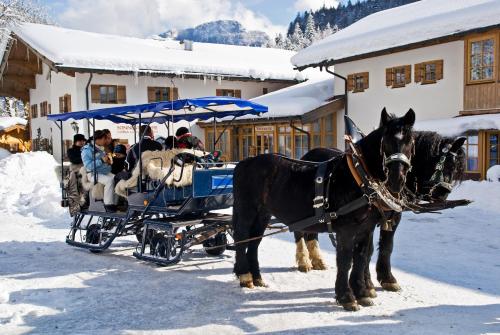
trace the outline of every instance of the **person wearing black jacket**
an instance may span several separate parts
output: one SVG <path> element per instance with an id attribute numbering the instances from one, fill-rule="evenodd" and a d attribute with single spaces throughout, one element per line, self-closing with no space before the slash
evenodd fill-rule
<path id="1" fill-rule="evenodd" d="M 67 153 L 68 158 L 71 164 L 71 170 L 74 171 L 79 170 L 83 164 L 81 154 L 81 150 L 84 145 L 85 145 L 86 141 L 85 136 L 81 134 L 75 134 L 73 139 L 73 143 L 72 147 L 68 148 Z"/>
<path id="2" fill-rule="evenodd" d="M 135 167 L 138 161 L 141 154 L 146 151 L 159 151 L 163 150 L 163 146 L 158 142 L 153 139 L 153 133 L 151 128 L 146 125 L 142 125 L 140 131 L 140 135 L 144 134 L 144 137 L 141 142 L 140 148 L 141 152 L 139 154 L 139 143 L 133 145 L 130 149 L 127 155 L 126 161 L 126 165 L 127 171 L 131 172 Z"/>

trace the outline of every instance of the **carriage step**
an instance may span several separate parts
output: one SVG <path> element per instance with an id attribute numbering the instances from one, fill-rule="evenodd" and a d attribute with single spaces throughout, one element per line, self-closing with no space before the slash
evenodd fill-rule
<path id="1" fill-rule="evenodd" d="M 200 224 L 223 224 L 227 225 L 231 223 L 231 215 L 212 215 L 206 216 L 200 219 L 173 220 L 165 219 L 150 219 L 144 221 L 144 225 L 151 229 L 166 230 L 171 230 L 177 228 L 182 228 L 188 226 L 192 226 Z"/>

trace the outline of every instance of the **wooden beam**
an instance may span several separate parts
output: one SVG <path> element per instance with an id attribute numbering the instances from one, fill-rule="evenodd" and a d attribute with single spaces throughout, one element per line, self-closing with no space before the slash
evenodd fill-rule
<path id="1" fill-rule="evenodd" d="M 5 82 L 7 83 L 12 82 L 18 85 L 18 86 L 22 86 L 26 88 L 36 88 L 36 83 L 35 76 L 33 75 L 23 75 L 6 74 L 3 78 L 4 84 Z"/>
<path id="2" fill-rule="evenodd" d="M 7 89 L 4 88 L 0 89 L 0 96 L 3 96 L 14 97 L 18 99 L 24 101 L 22 102 L 28 103 L 29 101 L 29 94 L 28 90 L 21 90 Z"/>
<path id="3" fill-rule="evenodd" d="M 42 74 L 42 64 L 37 64 L 37 61 L 33 62 L 33 61 L 28 62 L 23 60 L 15 59 L 8 59 L 7 62 L 7 71 L 11 68 L 19 70 L 20 69 L 26 70 L 32 72 L 34 72 L 38 74 Z"/>

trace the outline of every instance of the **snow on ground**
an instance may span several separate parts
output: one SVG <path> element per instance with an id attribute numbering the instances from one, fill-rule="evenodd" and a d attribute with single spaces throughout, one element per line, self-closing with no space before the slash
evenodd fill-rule
<path id="1" fill-rule="evenodd" d="M 27 120 L 19 117 L 0 117 L 0 130 L 3 130 L 19 124 L 19 125 L 23 125 L 23 126 L 27 124 Z"/>
<path id="2" fill-rule="evenodd" d="M 11 154 L 8 150 L 1 148 L 0 149 L 0 160 L 7 157 L 11 155 Z"/>
<path id="3" fill-rule="evenodd" d="M 334 304 L 335 254 L 325 235 L 320 240 L 331 269 L 304 274 L 295 271 L 293 238 L 290 233 L 267 238 L 262 242 L 260 256 L 262 271 L 269 288 L 242 290 L 232 274 L 233 256 L 231 251 L 219 257 L 208 257 L 200 250 L 187 255 L 182 263 L 166 269 L 137 261 L 131 254 L 136 244 L 133 237 L 119 240 L 113 249 L 102 254 L 95 254 L 68 246 L 64 242 L 69 222 L 67 214 L 57 209 L 57 179 L 51 174 L 53 163 L 46 154 L 16 154 L 1 161 L 0 194 L 10 202 L 0 208 L 0 334 L 34 333 L 39 334 L 73 333 L 78 334 L 240 334 L 244 333 L 305 334 L 491 334 L 500 332 L 500 207 L 500 183 L 466 182 L 459 186 L 453 194 L 454 198 L 469 197 L 476 201 L 468 207 L 445 211 L 441 214 L 405 215 L 397 234 L 393 262 L 395 273 L 403 289 L 400 293 L 379 292 L 374 305 L 353 314 Z M 28 211 L 26 199 L 30 200 L 38 210 Z M 32 187 L 39 175 L 44 181 Z M 8 206 L 19 206 L 19 210 L 11 210 Z"/>

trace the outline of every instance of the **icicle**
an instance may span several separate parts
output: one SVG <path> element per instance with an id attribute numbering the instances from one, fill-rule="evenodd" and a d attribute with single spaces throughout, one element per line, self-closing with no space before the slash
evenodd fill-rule
<path id="1" fill-rule="evenodd" d="M 134 80 L 135 86 L 138 86 L 139 84 L 139 75 L 138 71 L 134 71 Z"/>
<path id="2" fill-rule="evenodd" d="M 222 77 L 221 76 L 217 76 L 217 81 L 219 86 L 222 85 Z"/>
<path id="3" fill-rule="evenodd" d="M 203 82 L 205 86 L 207 82 L 207 80 L 206 76 L 203 76 Z"/>

